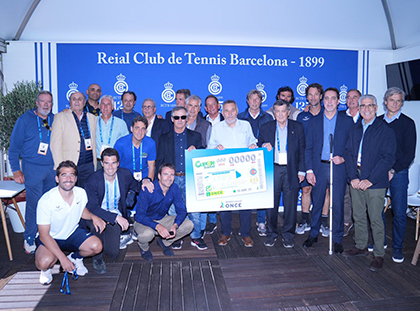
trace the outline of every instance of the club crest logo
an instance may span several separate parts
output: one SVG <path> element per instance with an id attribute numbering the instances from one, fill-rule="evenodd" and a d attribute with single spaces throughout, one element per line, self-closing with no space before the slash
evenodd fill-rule
<path id="1" fill-rule="evenodd" d="M 71 94 L 76 93 L 74 92 L 78 92 L 78 84 L 77 84 L 73 81 L 72 83 L 67 86 L 69 86 L 69 90 L 67 91 L 66 96 L 66 97 L 69 102 Z"/>
<path id="2" fill-rule="evenodd" d="M 340 88 L 340 105 L 346 105 L 346 100 L 348 87 L 343 84 Z"/>
<path id="3" fill-rule="evenodd" d="M 128 85 L 125 81 L 126 77 L 121 73 L 115 78 L 117 78 L 117 82 L 114 85 L 114 90 L 118 95 L 122 95 L 125 91 L 128 91 L 129 87 Z"/>
<path id="4" fill-rule="evenodd" d="M 168 81 L 165 85 L 164 83 L 164 88 L 165 88 L 161 94 L 161 97 L 163 101 L 167 103 L 171 103 L 175 99 L 175 95 L 176 95 L 173 89 L 173 84 Z"/>
<path id="5" fill-rule="evenodd" d="M 257 90 L 261 93 L 262 97 L 262 103 L 264 103 L 267 97 L 267 95 L 265 91 L 264 90 L 265 85 L 263 85 L 260 81 L 260 83 L 256 85 Z"/>
<path id="6" fill-rule="evenodd" d="M 209 92 L 214 96 L 220 94 L 222 90 L 222 85 L 219 81 L 220 77 L 215 74 L 211 77 L 211 80 L 213 80 L 209 83 L 208 88 Z"/>
<path id="7" fill-rule="evenodd" d="M 299 80 L 300 82 L 297 87 L 297 93 L 301 96 L 306 96 L 306 89 L 308 86 L 307 81 L 308 79 L 306 77 L 302 76 Z"/>

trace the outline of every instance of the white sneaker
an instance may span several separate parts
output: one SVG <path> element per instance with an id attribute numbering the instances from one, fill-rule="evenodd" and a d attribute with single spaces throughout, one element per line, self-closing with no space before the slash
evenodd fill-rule
<path id="1" fill-rule="evenodd" d="M 29 254 L 34 254 L 35 250 L 36 250 L 36 246 L 34 240 L 32 239 L 29 240 L 29 243 L 27 239 L 25 239 L 24 242 L 24 248 L 26 253 Z"/>
<path id="2" fill-rule="evenodd" d="M 259 236 L 267 236 L 267 232 L 266 225 L 263 223 L 259 223 L 257 229 L 258 233 L 259 231 Z"/>
<path id="3" fill-rule="evenodd" d="M 134 241 L 130 233 L 126 235 L 121 235 L 120 238 L 120 249 L 124 249 L 128 247 L 126 246 L 129 245 L 133 243 Z"/>
<path id="4" fill-rule="evenodd" d="M 327 226 L 325 226 L 321 224 L 320 231 L 323 237 L 329 237 L 330 233 L 329 227 Z"/>
<path id="5" fill-rule="evenodd" d="M 46 285 L 50 284 L 51 283 L 53 279 L 52 274 L 52 270 L 50 269 L 46 270 L 41 270 L 39 281 L 41 284 Z"/>
<path id="6" fill-rule="evenodd" d="M 77 273 L 79 276 L 83 276 L 87 274 L 88 273 L 88 269 L 84 266 L 83 262 L 83 258 L 80 258 L 74 259 L 72 256 L 73 253 L 70 253 L 67 257 L 74 265 Z"/>

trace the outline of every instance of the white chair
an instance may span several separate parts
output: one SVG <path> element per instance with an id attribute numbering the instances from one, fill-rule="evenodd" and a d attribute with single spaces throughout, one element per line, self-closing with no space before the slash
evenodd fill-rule
<path id="1" fill-rule="evenodd" d="M 413 163 L 409 170 L 409 182 L 407 196 L 407 204 L 409 208 L 416 210 L 416 225 L 415 240 L 417 241 L 418 237 L 420 222 L 420 198 L 419 194 L 420 182 L 420 163 Z"/>

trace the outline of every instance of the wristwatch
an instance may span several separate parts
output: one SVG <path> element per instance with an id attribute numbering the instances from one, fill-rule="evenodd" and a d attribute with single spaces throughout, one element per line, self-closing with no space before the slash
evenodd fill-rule
<path id="1" fill-rule="evenodd" d="M 391 167 L 390 171 L 393 175 L 397 172 L 392 168 Z"/>

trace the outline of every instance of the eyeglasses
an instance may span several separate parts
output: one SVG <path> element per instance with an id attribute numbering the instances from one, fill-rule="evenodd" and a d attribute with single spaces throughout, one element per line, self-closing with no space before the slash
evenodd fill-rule
<path id="1" fill-rule="evenodd" d="M 181 120 L 186 120 L 187 116 L 185 115 L 181 116 L 173 116 L 173 119 L 176 120 L 183 119 Z"/>
<path id="2" fill-rule="evenodd" d="M 372 109 L 377 106 L 373 104 L 369 104 L 365 105 L 366 104 L 361 104 L 360 107 L 362 109 L 367 109 L 365 108 Z"/>
<path id="3" fill-rule="evenodd" d="M 143 106 L 143 109 L 150 109 L 154 108 L 154 106 Z"/>
<path id="4" fill-rule="evenodd" d="M 47 130 L 51 130 L 50 125 L 49 127 L 47 119 L 43 119 L 43 122 L 44 126 Z"/>

